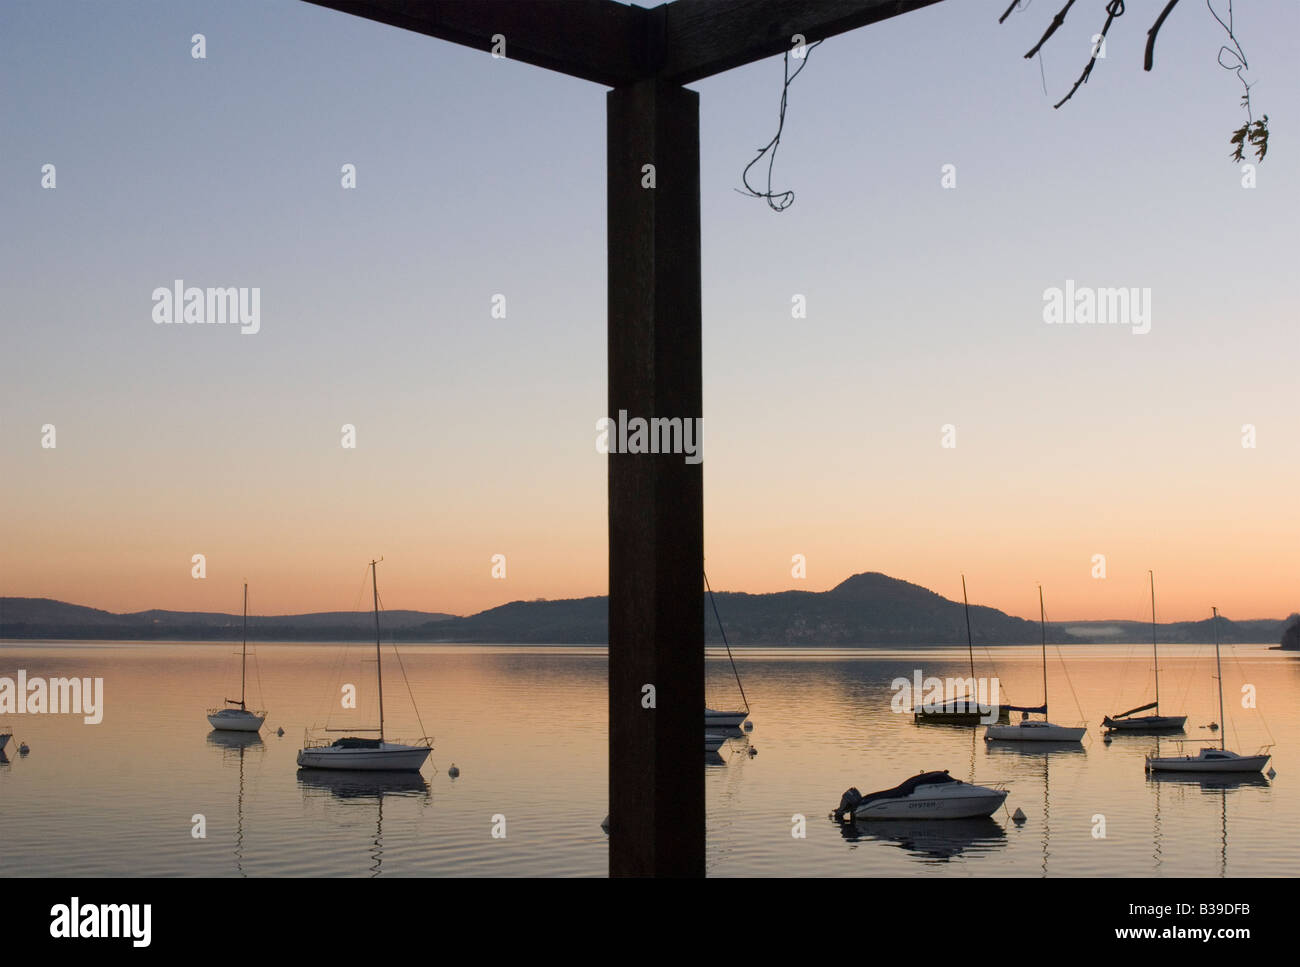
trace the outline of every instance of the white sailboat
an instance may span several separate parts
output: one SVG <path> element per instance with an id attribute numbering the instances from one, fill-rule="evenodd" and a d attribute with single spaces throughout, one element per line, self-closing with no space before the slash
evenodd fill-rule
<path id="1" fill-rule="evenodd" d="M 379 738 L 368 738 L 349 736 L 330 741 L 326 739 L 307 739 L 296 757 L 299 768 L 318 769 L 408 772 L 419 771 L 433 748 L 427 736 L 417 744 L 387 741 L 384 732 L 382 665 L 376 567 L 378 561 L 371 561 L 376 633 L 376 661 L 378 692 L 379 726 L 377 730 L 360 729 L 351 731 L 377 732 Z"/>
<path id="2" fill-rule="evenodd" d="M 1175 731 L 1183 729 L 1187 716 L 1161 716 L 1159 710 L 1159 697 L 1158 654 L 1156 640 L 1156 626 L 1153 571 L 1149 571 L 1151 592 L 1153 663 L 1155 678 L 1155 697 L 1153 702 L 1115 715 L 1104 717 L 1102 725 L 1112 730 L 1121 731 Z M 1149 710 L 1154 710 L 1156 714 L 1143 716 L 1134 714 Z"/>
<path id="3" fill-rule="evenodd" d="M 734 658 L 731 652 L 712 591 L 705 573 L 704 578 L 712 607 L 714 611 L 740 693 L 744 706 L 744 710 L 716 710 L 706 706 L 704 712 L 705 726 L 706 730 L 739 729 L 749 717 L 750 711 Z M 706 737 L 706 751 L 716 751 L 717 746 L 710 748 Z"/>
<path id="4" fill-rule="evenodd" d="M 207 719 L 213 729 L 224 731 L 245 732 L 257 732 L 261 727 L 267 714 L 265 710 L 256 712 L 248 710 L 246 702 L 247 605 L 247 584 L 245 581 L 243 596 L 243 644 L 241 652 L 241 696 L 239 700 L 226 699 L 226 705 L 218 709 L 208 709 Z"/>
<path id="5" fill-rule="evenodd" d="M 1244 756 L 1226 749 L 1226 723 L 1224 713 L 1220 649 L 1217 628 L 1217 608 L 1213 608 L 1213 618 L 1218 690 L 1220 713 L 1220 748 L 1202 747 L 1197 754 L 1169 757 L 1147 756 L 1145 762 L 1146 771 L 1214 773 L 1235 772 L 1261 772 L 1271 757 L 1263 752 Z"/>
<path id="6" fill-rule="evenodd" d="M 1045 611 L 1041 586 L 1039 584 L 1040 606 L 1040 632 L 1041 636 L 1044 702 L 1040 707 L 1007 706 L 1009 711 L 1019 711 L 1023 713 L 1022 721 L 1005 725 L 997 724 L 987 727 L 984 737 L 986 741 L 1033 741 L 1056 742 L 1080 742 L 1086 732 L 1086 726 L 1074 727 L 1056 725 L 1045 719 L 1048 713 L 1047 694 L 1047 672 L 1045 638 Z M 1030 720 L 1029 714 L 1044 714 L 1044 721 Z"/>

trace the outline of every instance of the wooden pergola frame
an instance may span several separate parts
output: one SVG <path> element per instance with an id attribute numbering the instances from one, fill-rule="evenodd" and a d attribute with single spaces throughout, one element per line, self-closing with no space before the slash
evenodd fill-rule
<path id="1" fill-rule="evenodd" d="M 702 417 L 699 95 L 683 85 L 792 49 L 798 34 L 810 43 L 939 2 L 935 0 L 677 0 L 649 9 L 608 0 L 305 0 L 314 4 L 485 51 L 504 37 L 506 57 L 613 88 L 607 95 L 608 282 L 608 414 L 688 419 Z M 703 464 L 688 464 L 681 454 L 610 453 L 608 460 L 609 579 L 609 871 L 614 876 L 703 876 L 705 871 L 704 769 L 701 746 L 704 702 Z M 641 187 L 645 164 L 655 165 L 655 188 Z M 654 708 L 643 706 L 646 685 L 654 685 Z"/>

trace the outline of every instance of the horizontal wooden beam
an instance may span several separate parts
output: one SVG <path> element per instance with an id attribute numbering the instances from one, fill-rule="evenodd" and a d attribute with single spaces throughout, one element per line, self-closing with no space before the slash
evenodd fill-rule
<path id="1" fill-rule="evenodd" d="M 811 43 L 935 3 L 939 0 L 763 0 L 675 0 L 666 6 L 665 45 L 666 59 L 659 76 L 676 84 L 686 84 L 792 49 L 794 34 L 801 34 Z"/>
<path id="2" fill-rule="evenodd" d="M 657 78 L 682 85 L 789 50 L 797 33 L 814 42 L 932 4 L 942 0 L 677 0 L 648 9 L 611 0 L 304 0 L 309 3 L 489 52 L 498 34 L 505 39 L 505 57 L 612 87 L 626 86 L 644 79 Z"/>
<path id="3" fill-rule="evenodd" d="M 654 52 L 645 49 L 645 24 L 652 16 L 649 11 L 612 0 L 305 0 L 316 5 L 488 52 L 492 51 L 496 34 L 505 38 L 505 57 L 612 87 L 626 85 L 651 74 L 657 69 Z"/>

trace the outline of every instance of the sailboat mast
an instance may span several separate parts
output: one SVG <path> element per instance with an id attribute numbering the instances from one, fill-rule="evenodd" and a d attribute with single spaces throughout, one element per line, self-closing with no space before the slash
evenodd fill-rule
<path id="1" fill-rule="evenodd" d="M 1218 618 L 1217 607 L 1212 608 L 1213 613 L 1214 633 L 1216 653 L 1216 666 L 1219 698 L 1220 714 L 1219 718 L 1220 744 L 1221 749 L 1226 749 L 1226 723 L 1224 714 L 1221 662 L 1220 655 L 1219 637 L 1217 631 L 1217 624 Z"/>
<path id="2" fill-rule="evenodd" d="M 241 692 L 240 709 L 246 711 L 246 657 L 247 635 L 247 583 L 245 582 L 243 588 L 243 644 L 241 654 Z"/>
<path id="3" fill-rule="evenodd" d="M 1154 593 L 1154 584 L 1153 571 L 1149 570 L 1151 593 L 1152 623 L 1153 653 L 1153 663 L 1155 678 L 1155 706 L 1156 714 L 1159 715 L 1159 689 L 1158 666 L 1158 656 L 1156 640 L 1156 623 Z"/>
<path id="4" fill-rule="evenodd" d="M 1043 591 L 1042 593 L 1041 583 L 1038 587 L 1040 599 L 1040 629 L 1042 656 L 1044 709 L 1046 710 L 1048 706 L 1047 677 L 1046 651 L 1045 648 L 1045 609 L 1043 601 Z"/>
<path id="5" fill-rule="evenodd" d="M 963 573 L 961 580 L 963 589 L 963 600 L 965 611 L 965 618 L 968 642 L 968 652 L 972 685 L 973 690 L 975 687 L 975 672 L 973 658 L 973 648 L 966 585 Z"/>
<path id="6" fill-rule="evenodd" d="M 379 727 L 380 743 L 384 741 L 384 725 L 382 679 L 382 664 L 380 644 L 380 631 L 377 589 L 376 561 L 372 560 L 371 564 L 372 572 L 372 583 L 374 606 L 374 614 L 376 630 L 376 652 L 379 708 Z"/>

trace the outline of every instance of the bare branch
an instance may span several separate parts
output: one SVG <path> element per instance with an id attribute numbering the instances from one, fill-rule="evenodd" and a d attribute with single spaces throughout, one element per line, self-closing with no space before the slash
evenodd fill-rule
<path id="1" fill-rule="evenodd" d="M 1166 18 L 1180 0 L 1170 0 L 1148 32 L 1148 38 L 1145 51 L 1144 70 L 1150 72 L 1153 68 L 1153 59 L 1156 36 Z"/>

